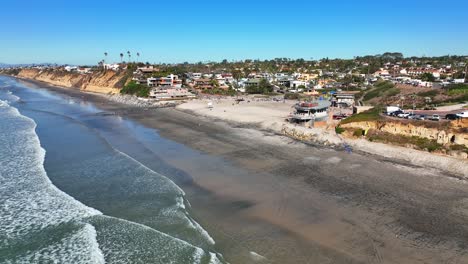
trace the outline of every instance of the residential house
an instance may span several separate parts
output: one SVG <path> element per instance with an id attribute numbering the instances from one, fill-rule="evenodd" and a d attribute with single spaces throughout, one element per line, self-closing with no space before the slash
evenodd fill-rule
<path id="1" fill-rule="evenodd" d="M 151 74 L 157 72 L 161 71 L 160 70 L 160 69 L 153 66 L 147 66 L 143 67 L 138 67 L 135 73 L 142 74 Z"/>
<path id="2" fill-rule="evenodd" d="M 191 99 L 196 97 L 196 96 L 188 91 L 188 89 L 184 88 L 169 87 L 165 86 L 160 86 L 162 87 L 156 87 L 150 90 L 149 98 L 153 98 L 159 100 L 176 100 Z"/>
<path id="3" fill-rule="evenodd" d="M 182 86 L 182 80 L 177 77 L 179 76 L 175 75 L 171 74 L 170 76 L 157 78 L 153 77 L 147 79 L 147 85 L 150 87 L 154 87 L 167 86 L 181 88 Z"/>
<path id="4" fill-rule="evenodd" d="M 193 82 L 195 83 L 194 85 L 195 89 L 200 90 L 210 90 L 215 88 L 211 79 L 205 78 L 199 78 L 201 79 L 197 79 Z"/>
<path id="5" fill-rule="evenodd" d="M 244 82 L 244 84 L 246 87 L 251 86 L 257 86 L 257 87 L 259 86 L 262 79 L 260 78 L 254 78 L 252 79 L 248 79 L 248 80 Z"/>
<path id="6" fill-rule="evenodd" d="M 334 94 L 334 101 L 333 99 L 334 104 L 332 105 L 343 107 L 350 107 L 355 105 L 355 94 L 359 92 L 357 91 L 351 91 L 345 92 L 341 91 L 343 92 L 338 92 Z"/>
<path id="7" fill-rule="evenodd" d="M 113 63 L 115 64 L 103 64 L 104 69 L 109 70 L 117 71 L 121 68 L 119 64 Z"/>

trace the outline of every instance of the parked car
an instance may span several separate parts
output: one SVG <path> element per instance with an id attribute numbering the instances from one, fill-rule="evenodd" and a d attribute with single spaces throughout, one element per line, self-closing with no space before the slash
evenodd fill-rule
<path id="1" fill-rule="evenodd" d="M 466 112 L 463 112 L 456 114 L 459 118 L 468 118 L 468 111 L 464 111 Z"/>
<path id="2" fill-rule="evenodd" d="M 395 112 L 401 112 L 399 111 L 403 112 L 402 111 L 399 107 L 395 106 L 388 106 L 386 109 L 386 114 L 389 115 L 393 116 Z"/>
<path id="3" fill-rule="evenodd" d="M 397 115 L 399 116 L 397 117 L 402 118 L 406 118 L 411 114 L 409 113 L 402 113 Z"/>
<path id="4" fill-rule="evenodd" d="M 429 120 L 435 121 L 439 121 L 440 120 L 440 116 L 437 114 L 433 114 L 430 118 L 429 116 Z"/>
<path id="5" fill-rule="evenodd" d="M 413 113 L 410 114 L 406 117 L 404 118 L 409 119 L 416 119 L 417 115 L 416 115 Z"/>
<path id="6" fill-rule="evenodd" d="M 418 120 L 425 120 L 426 119 L 426 115 L 419 115 L 415 118 Z"/>
<path id="7" fill-rule="evenodd" d="M 389 115 L 397 117 L 399 115 L 405 113 L 403 111 L 399 110 L 394 112 L 393 112 Z"/>
<path id="8" fill-rule="evenodd" d="M 450 120 L 456 120 L 461 118 L 455 114 L 447 114 L 445 117 L 445 119 Z"/>
<path id="9" fill-rule="evenodd" d="M 337 115 L 333 115 L 333 119 L 336 120 L 340 120 L 345 119 L 349 116 L 345 114 L 335 114 Z"/>

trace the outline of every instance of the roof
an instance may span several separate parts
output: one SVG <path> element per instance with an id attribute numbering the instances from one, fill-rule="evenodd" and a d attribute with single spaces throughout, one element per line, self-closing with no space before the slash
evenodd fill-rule
<path id="1" fill-rule="evenodd" d="M 309 102 L 305 102 L 298 104 L 296 104 L 295 108 L 298 110 L 305 110 L 305 111 L 313 109 L 321 109 L 328 108 L 331 106 L 331 102 L 327 100 L 317 100 L 319 101 Z"/>

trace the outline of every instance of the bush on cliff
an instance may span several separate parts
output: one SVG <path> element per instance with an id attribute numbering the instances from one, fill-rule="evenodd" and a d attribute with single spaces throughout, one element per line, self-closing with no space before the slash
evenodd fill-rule
<path id="1" fill-rule="evenodd" d="M 395 86 L 392 82 L 386 81 L 383 81 L 376 83 L 373 88 L 366 92 L 363 98 L 365 100 L 363 101 L 368 101 L 377 97 L 388 96 L 392 96 L 397 95 L 400 91 L 399 89 L 395 88 Z"/>
<path id="2" fill-rule="evenodd" d="M 135 95 L 139 97 L 148 97 L 149 95 L 150 88 L 147 86 L 139 84 L 134 81 L 131 81 L 120 90 L 121 94 L 128 94 Z"/>
<path id="3" fill-rule="evenodd" d="M 381 107 L 374 107 L 374 108 L 352 116 L 342 120 L 340 123 L 343 124 L 351 123 L 356 122 L 375 121 L 383 119 L 381 118 L 383 117 L 379 114 L 383 111 Z"/>

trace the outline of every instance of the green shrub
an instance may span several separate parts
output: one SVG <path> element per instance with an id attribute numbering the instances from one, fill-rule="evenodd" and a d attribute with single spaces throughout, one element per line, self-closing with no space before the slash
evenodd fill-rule
<path id="1" fill-rule="evenodd" d="M 265 79 L 261 79 L 258 85 L 251 85 L 246 87 L 246 92 L 250 94 L 267 94 L 273 92 L 273 86 Z"/>
<path id="2" fill-rule="evenodd" d="M 339 126 L 338 126 L 334 128 L 336 129 L 335 130 L 336 134 L 342 134 L 345 130 L 345 129 Z"/>
<path id="3" fill-rule="evenodd" d="M 402 146 L 411 145 L 420 150 L 426 150 L 432 152 L 438 150 L 444 149 L 443 145 L 440 144 L 435 140 L 428 139 L 415 136 L 406 136 L 397 134 L 393 134 L 385 132 L 371 130 L 368 134 L 367 138 L 371 141 L 376 142 L 389 143 Z"/>
<path id="4" fill-rule="evenodd" d="M 456 144 L 455 145 L 451 145 L 449 148 L 450 150 L 457 151 L 462 151 L 468 153 L 468 147 L 464 146 L 465 145 Z"/>
<path id="5" fill-rule="evenodd" d="M 364 132 L 364 130 L 359 128 L 360 129 L 355 129 L 353 133 L 354 138 L 355 137 L 359 137 L 363 136 Z"/>
<path id="6" fill-rule="evenodd" d="M 139 97 L 148 97 L 149 95 L 150 88 L 147 86 L 139 84 L 134 81 L 131 81 L 121 89 L 120 93 L 123 94 L 128 94 L 135 95 Z"/>
<path id="7" fill-rule="evenodd" d="M 382 113 L 381 107 L 374 107 L 374 108 L 352 116 L 345 119 L 341 121 L 341 124 L 344 124 L 356 122 L 370 121 L 374 121 L 382 119 L 380 115 L 381 111 Z"/>
<path id="8" fill-rule="evenodd" d="M 421 92 L 416 95 L 423 97 L 434 97 L 440 93 L 436 90 L 429 90 L 431 91 Z"/>
<path id="9" fill-rule="evenodd" d="M 449 95 L 459 95 L 468 94 L 468 84 L 453 84 L 446 87 L 448 96 Z"/>
<path id="10" fill-rule="evenodd" d="M 366 101 L 368 101 L 372 99 L 383 95 L 392 96 L 396 95 L 400 93 L 400 90 L 396 88 L 395 87 L 393 83 L 388 81 L 383 81 L 376 83 L 372 89 L 365 93 L 364 97 L 362 98 Z"/>

